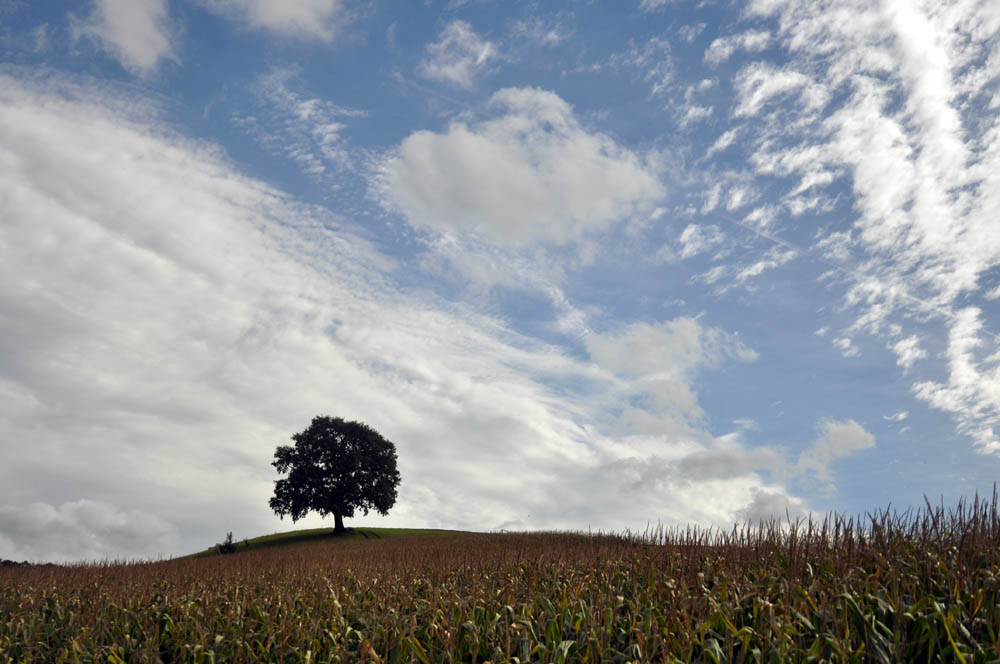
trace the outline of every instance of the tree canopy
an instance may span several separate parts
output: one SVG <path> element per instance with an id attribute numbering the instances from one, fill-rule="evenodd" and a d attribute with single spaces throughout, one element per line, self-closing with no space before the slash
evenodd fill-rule
<path id="1" fill-rule="evenodd" d="M 317 415 L 308 428 L 292 436 L 293 446 L 278 446 L 272 464 L 280 474 L 289 474 L 284 478 L 275 481 L 275 494 L 270 500 L 270 506 L 279 517 L 290 515 L 294 523 L 312 510 L 324 516 L 331 514 L 335 515 L 335 532 L 344 532 L 343 519 L 353 517 L 357 509 L 367 515 L 371 509 L 385 516 L 395 502 L 400 481 L 395 445 L 365 423 Z"/>

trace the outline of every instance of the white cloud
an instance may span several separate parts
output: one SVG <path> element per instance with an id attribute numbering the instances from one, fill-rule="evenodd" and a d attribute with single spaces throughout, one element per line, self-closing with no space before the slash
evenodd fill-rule
<path id="1" fill-rule="evenodd" d="M 914 394 L 936 408 L 952 413 L 958 421 L 960 430 L 970 435 L 982 451 L 1000 452 L 1000 354 L 997 350 L 996 336 L 985 332 L 980 308 L 967 307 L 958 311 L 950 329 L 947 353 L 949 374 L 947 382 L 925 381 L 914 385 Z M 992 340 L 984 343 L 984 336 Z M 985 353 L 976 352 L 985 347 Z"/>
<path id="2" fill-rule="evenodd" d="M 757 357 L 756 352 L 744 345 L 738 337 L 717 328 L 704 328 L 696 318 L 682 317 L 660 324 L 634 324 L 620 334 L 608 335 L 590 334 L 585 341 L 589 354 L 600 366 L 627 376 L 669 375 L 686 377 L 701 369 L 718 367 L 727 358 L 753 362 Z"/>
<path id="3" fill-rule="evenodd" d="M 442 30 L 439 41 L 428 45 L 426 58 L 420 63 L 419 70 L 426 77 L 470 89 L 474 86 L 476 77 L 485 72 L 490 62 L 499 56 L 497 48 L 493 43 L 482 38 L 474 31 L 469 23 L 461 20 L 454 20 Z"/>
<path id="4" fill-rule="evenodd" d="M 722 192 L 722 184 L 717 182 L 706 192 L 704 194 L 703 204 L 700 210 L 701 214 L 704 215 L 716 209 L 718 206 Z"/>
<path id="5" fill-rule="evenodd" d="M 778 268 L 796 259 L 799 255 L 798 251 L 782 244 L 778 244 L 771 247 L 752 262 L 744 265 L 732 264 L 723 264 L 715 266 L 704 273 L 693 278 L 693 280 L 702 281 L 707 284 L 719 284 L 714 290 L 718 296 L 738 287 L 753 291 L 755 287 L 753 281 L 770 270 Z M 721 283 L 726 276 L 730 277 L 725 283 Z"/>
<path id="6" fill-rule="evenodd" d="M 135 74 L 146 75 L 153 73 L 159 66 L 162 60 L 174 58 L 166 0 L 94 0 L 90 15 L 83 21 L 74 25 L 74 33 L 93 38 L 126 69 Z"/>
<path id="7" fill-rule="evenodd" d="M 910 412 L 903 410 L 905 411 L 900 411 L 888 416 L 883 416 L 883 419 L 888 421 L 895 422 L 901 422 L 908 418 Z"/>
<path id="8" fill-rule="evenodd" d="M 645 402 L 644 408 L 626 408 L 619 422 L 628 430 L 640 433 L 667 433 L 674 436 L 693 435 L 690 426 L 702 420 L 704 414 L 698 403 L 693 383 L 702 370 L 719 368 L 726 360 L 755 361 L 757 353 L 743 344 L 738 337 L 717 328 L 705 328 L 694 318 L 682 317 L 660 324 L 634 324 L 617 333 L 604 334 L 590 333 L 583 339 L 589 355 L 596 364 L 624 380 L 624 389 L 628 395 L 639 397 Z"/>
<path id="9" fill-rule="evenodd" d="M 689 258 L 710 250 L 719 244 L 724 240 L 724 236 L 718 226 L 712 225 L 705 225 L 689 224 L 682 232 L 678 239 L 681 245 L 680 258 Z"/>
<path id="10" fill-rule="evenodd" d="M 833 345 L 839 349 L 843 357 L 848 358 L 860 357 L 861 353 L 860 349 L 856 346 L 851 338 L 847 337 L 839 337 L 833 340 Z"/>
<path id="11" fill-rule="evenodd" d="M 830 463 L 859 451 L 875 447 L 876 441 L 874 436 L 852 419 L 840 421 L 831 419 L 821 419 L 817 425 L 818 437 L 812 446 L 800 454 L 797 466 L 798 472 L 813 475 L 820 480 L 829 482 L 831 475 Z M 828 487 L 832 489 L 832 484 Z"/>
<path id="12" fill-rule="evenodd" d="M 296 0 L 292 2 L 285 0 L 198 0 L 213 11 L 234 20 L 239 21 L 251 28 L 265 30 L 284 37 L 332 42 L 345 25 L 351 20 L 344 0 Z"/>
<path id="13" fill-rule="evenodd" d="M 31 32 L 34 43 L 33 48 L 34 52 L 39 53 L 43 52 L 49 49 L 51 45 L 51 39 L 50 26 L 46 23 L 42 23 Z"/>
<path id="14" fill-rule="evenodd" d="M 641 11 L 652 11 L 673 3 L 673 0 L 640 0 L 639 7 Z"/>
<path id="15" fill-rule="evenodd" d="M 704 60 L 711 65 L 717 66 L 728 59 L 739 50 L 755 53 L 763 50 L 769 46 L 771 39 L 770 33 L 766 31 L 752 30 L 739 34 L 715 39 L 710 45 L 704 56 Z"/>
<path id="16" fill-rule="evenodd" d="M 729 197 L 725 208 L 730 211 L 734 211 L 751 203 L 757 198 L 757 193 L 752 187 L 745 185 L 738 185 L 731 188 L 729 192 Z"/>
<path id="17" fill-rule="evenodd" d="M 779 69 L 764 63 L 754 63 L 744 68 L 737 76 L 735 82 L 739 103 L 733 113 L 736 117 L 757 115 L 765 104 L 773 99 L 793 92 L 798 94 L 806 110 L 817 110 L 825 104 L 828 94 L 823 87 L 815 83 L 806 75 L 792 69 Z"/>
<path id="18" fill-rule="evenodd" d="M 752 526 L 762 523 L 778 522 L 786 520 L 794 524 L 798 519 L 808 518 L 811 513 L 801 500 L 790 497 L 782 493 L 755 489 L 752 493 L 752 501 L 737 513 L 739 520 Z"/>
<path id="19" fill-rule="evenodd" d="M 776 207 L 771 205 L 764 205 L 753 210 L 746 215 L 743 220 L 750 228 L 759 232 L 765 232 L 774 220 L 777 215 Z"/>
<path id="20" fill-rule="evenodd" d="M 678 30 L 679 35 L 685 42 L 692 43 L 704 30 L 707 26 L 707 24 L 701 21 L 700 23 L 681 26 Z"/>
<path id="21" fill-rule="evenodd" d="M 679 122 L 680 126 L 685 128 L 694 123 L 706 120 L 712 116 L 714 108 L 710 106 L 703 106 L 695 104 L 690 104 L 681 108 L 681 114 Z"/>
<path id="22" fill-rule="evenodd" d="M 169 555 L 177 545 L 178 531 L 176 526 L 152 514 L 134 510 L 125 511 L 100 501 L 78 500 L 55 507 L 45 503 L 33 503 L 24 507 L 0 506 L 0 558 L 35 561 L 75 562 L 79 561 L 145 559 Z"/>
<path id="23" fill-rule="evenodd" d="M 563 27 L 560 21 L 546 21 L 538 17 L 527 19 L 521 19 L 515 22 L 511 28 L 511 33 L 514 37 L 531 41 L 545 47 L 554 47 L 566 40 L 572 35 L 572 31 Z"/>
<path id="24" fill-rule="evenodd" d="M 577 120 L 569 104 L 551 92 L 529 88 L 507 88 L 494 94 L 488 106 L 503 112 L 495 118 L 472 125 L 454 122 L 443 135 L 421 130 L 407 137 L 383 165 L 378 185 L 384 205 L 400 210 L 414 226 L 445 232 L 476 232 L 500 244 L 515 245 L 533 242 L 568 243 L 611 226 L 634 215 L 648 214 L 664 192 L 656 176 L 637 156 L 605 135 L 587 130 Z"/>
<path id="25" fill-rule="evenodd" d="M 732 145 L 739 133 L 739 128 L 734 128 L 726 131 L 720 135 L 706 153 L 705 157 L 706 159 L 710 157 L 714 154 L 725 150 Z"/>
<path id="26" fill-rule="evenodd" d="M 758 448 L 746 450 L 739 449 L 719 450 L 707 450 L 696 452 L 682 458 L 677 465 L 678 471 L 687 478 L 696 479 L 710 479 L 736 477 L 748 474 L 762 469 L 773 470 L 782 470 L 785 465 L 785 458 L 778 452 L 769 448 Z"/>
<path id="27" fill-rule="evenodd" d="M 920 347 L 920 341 L 917 335 L 912 335 L 899 341 L 892 345 L 892 350 L 897 354 L 897 364 L 905 369 L 909 369 L 916 361 L 927 357 L 927 352 Z"/>
<path id="28" fill-rule="evenodd" d="M 735 276 L 736 283 L 743 283 L 764 273 L 765 271 L 779 267 L 788 263 L 795 259 L 799 255 L 796 250 L 778 245 L 771 248 L 766 252 L 762 258 L 738 271 Z"/>

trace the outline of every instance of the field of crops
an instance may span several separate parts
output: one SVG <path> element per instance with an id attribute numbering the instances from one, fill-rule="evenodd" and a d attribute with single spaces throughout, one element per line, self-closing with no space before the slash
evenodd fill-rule
<path id="1" fill-rule="evenodd" d="M 885 513 L 783 529 L 776 524 L 718 532 L 664 530 L 624 536 L 545 533 L 433 535 L 307 544 L 153 563 L 0 569 L 0 662 L 511 662 L 700 661 L 723 662 L 841 661 L 874 662 L 1000 662 L 1000 525 L 995 500 L 900 515 Z"/>

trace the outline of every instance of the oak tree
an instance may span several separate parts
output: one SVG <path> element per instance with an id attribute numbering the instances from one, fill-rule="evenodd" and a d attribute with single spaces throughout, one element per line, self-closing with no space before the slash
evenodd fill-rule
<path id="1" fill-rule="evenodd" d="M 317 415 L 308 428 L 292 436 L 293 445 L 277 447 L 273 464 L 279 473 L 288 475 L 276 481 L 274 495 L 270 500 L 270 506 L 278 516 L 290 515 L 294 523 L 312 510 L 324 516 L 333 514 L 335 518 L 335 533 L 344 533 L 343 519 L 353 517 L 357 509 L 367 515 L 371 509 L 385 516 L 395 502 L 400 481 L 395 445 L 365 423 Z"/>

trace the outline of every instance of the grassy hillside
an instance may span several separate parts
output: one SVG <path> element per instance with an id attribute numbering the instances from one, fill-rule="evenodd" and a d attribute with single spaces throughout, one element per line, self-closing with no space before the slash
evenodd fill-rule
<path id="1" fill-rule="evenodd" d="M 380 528 L 349 528 L 346 533 L 335 535 L 333 527 L 295 530 L 262 536 L 250 539 L 234 540 L 235 553 L 248 552 L 267 548 L 351 541 L 356 540 L 376 540 L 389 538 L 423 536 L 446 536 L 459 534 L 463 531 L 431 529 Z M 185 557 L 199 558 L 220 555 L 217 546 L 213 546 Z"/>
<path id="2" fill-rule="evenodd" d="M 0 662 L 279 662 L 299 663 L 368 661 L 374 664 L 453 662 L 885 662 L 1000 662 L 1000 518 L 995 501 L 900 515 L 881 513 L 862 519 L 835 519 L 787 528 L 772 524 L 725 531 L 659 531 L 625 536 L 548 533 L 400 533 L 366 538 L 362 531 L 336 540 L 308 531 L 269 537 L 240 554 L 185 558 L 153 563 L 0 569 Z"/>

